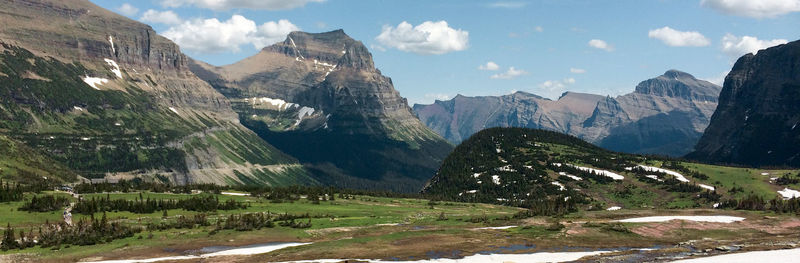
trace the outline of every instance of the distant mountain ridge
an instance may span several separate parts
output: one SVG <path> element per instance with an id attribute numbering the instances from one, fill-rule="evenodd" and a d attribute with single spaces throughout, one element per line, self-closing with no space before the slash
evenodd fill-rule
<path id="1" fill-rule="evenodd" d="M 689 152 L 702 134 L 715 108 L 720 87 L 709 82 L 697 79 L 687 73 L 670 69 L 662 75 L 639 83 L 634 92 L 614 98 L 591 94 L 567 92 L 555 101 L 531 94 L 522 92 L 501 96 L 469 97 L 459 95 L 449 101 L 438 101 L 430 105 L 414 105 L 414 111 L 424 123 L 455 144 L 484 128 L 497 127 L 521 127 L 551 130 L 573 135 L 611 150 L 635 153 L 650 153 L 680 156 Z"/>
<path id="2" fill-rule="evenodd" d="M 738 59 L 730 73 L 726 77 L 717 108 L 705 133 L 693 152 L 686 157 L 708 162 L 735 164 L 751 166 L 785 166 L 800 167 L 800 116 L 800 40 L 758 51 L 756 55 L 748 54 Z"/>
<path id="3" fill-rule="evenodd" d="M 394 89 L 391 79 L 383 75 L 374 65 L 371 54 L 362 43 L 347 36 L 342 30 L 321 33 L 291 32 L 286 40 L 264 48 L 257 54 L 234 64 L 218 67 L 194 60 L 190 65 L 193 71 L 232 101 L 242 123 L 255 131 L 263 138 L 283 151 L 298 158 L 307 168 L 313 171 L 317 179 L 328 184 L 350 187 L 389 189 L 401 191 L 418 191 L 424 182 L 433 175 L 440 162 L 453 146 L 420 122 L 413 113 L 406 100 Z"/>

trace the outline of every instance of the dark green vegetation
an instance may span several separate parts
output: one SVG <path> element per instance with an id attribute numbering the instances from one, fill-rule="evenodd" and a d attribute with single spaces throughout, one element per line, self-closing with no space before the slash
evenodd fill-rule
<path id="1" fill-rule="evenodd" d="M 423 191 L 429 197 L 447 200 L 501 204 L 517 206 L 531 209 L 526 215 L 549 215 L 619 206 L 625 209 L 711 207 L 716 203 L 723 202 L 725 208 L 768 210 L 779 212 L 796 212 L 796 200 L 781 201 L 776 192 L 786 186 L 797 189 L 796 171 L 784 172 L 780 182 L 789 184 L 770 183 L 770 175 L 751 176 L 759 172 L 740 168 L 705 166 L 674 160 L 610 152 L 571 136 L 549 131 L 518 128 L 491 128 L 475 134 L 456 148 L 445 161 L 437 174 Z M 744 197 L 748 194 L 760 197 L 760 206 L 739 206 L 736 200 Z M 652 166 L 682 174 L 685 179 L 674 176 L 664 170 L 658 171 L 638 165 Z M 703 188 L 700 184 L 716 187 L 713 191 Z M 613 178 L 602 172 L 604 170 L 620 178 Z"/>

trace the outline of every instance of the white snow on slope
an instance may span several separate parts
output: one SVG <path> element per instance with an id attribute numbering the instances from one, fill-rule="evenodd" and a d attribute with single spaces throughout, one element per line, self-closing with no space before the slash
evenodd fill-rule
<path id="1" fill-rule="evenodd" d="M 634 223 L 661 222 L 666 222 L 672 220 L 680 220 L 700 222 L 727 223 L 737 222 L 746 219 L 742 217 L 728 216 L 650 216 L 648 217 L 641 217 L 625 219 L 621 220 L 617 220 L 617 222 Z"/>
<path id="2" fill-rule="evenodd" d="M 559 172 L 559 175 L 565 176 L 577 181 L 579 181 L 584 180 L 580 177 L 568 174 L 564 172 Z"/>
<path id="3" fill-rule="evenodd" d="M 108 40 L 110 44 L 112 49 L 112 53 L 114 54 L 116 53 L 114 44 L 113 39 L 113 38 L 114 37 L 110 36 L 109 35 Z"/>
<path id="4" fill-rule="evenodd" d="M 614 211 L 622 209 L 621 207 L 617 206 L 613 206 L 606 209 L 608 211 Z"/>
<path id="5" fill-rule="evenodd" d="M 169 107 L 170 110 L 176 114 L 180 115 L 178 111 L 173 107 Z"/>
<path id="6" fill-rule="evenodd" d="M 245 193 L 229 192 L 221 192 L 222 195 L 237 196 L 250 196 L 250 194 L 249 193 Z"/>
<path id="7" fill-rule="evenodd" d="M 266 97 L 258 98 L 254 98 L 248 99 L 246 97 L 245 101 L 250 101 L 254 105 L 262 103 L 267 103 L 278 108 L 278 112 L 279 111 L 285 110 L 291 107 L 296 107 L 300 105 L 298 105 L 293 103 L 287 102 L 281 99 L 275 99 Z"/>
<path id="8" fill-rule="evenodd" d="M 568 165 L 585 172 L 593 173 L 604 176 L 609 177 L 615 180 L 623 180 L 624 176 L 618 174 L 610 171 L 604 170 L 602 170 L 586 167 L 577 166 L 569 164 Z"/>
<path id="9" fill-rule="evenodd" d="M 97 85 L 101 85 L 107 83 L 109 79 L 93 77 L 85 76 L 83 79 L 84 82 L 93 88 L 97 90 L 100 90 Z"/>
<path id="10" fill-rule="evenodd" d="M 109 65 L 113 67 L 113 68 L 111 71 L 116 75 L 118 79 L 122 79 L 122 74 L 119 66 L 114 60 L 108 59 L 104 59 L 105 62 Z"/>
<path id="11" fill-rule="evenodd" d="M 298 116 L 296 121 L 294 125 L 295 126 L 299 125 L 306 116 L 312 116 L 315 111 L 315 109 L 313 108 L 303 106 L 298 112 Z"/>
<path id="12" fill-rule="evenodd" d="M 269 244 L 243 247 L 224 250 L 217 252 L 198 255 L 175 256 L 169 257 L 152 258 L 144 259 L 115 260 L 99 261 L 91 261 L 91 263 L 137 263 L 142 262 L 142 263 L 166 261 L 187 260 L 194 259 L 194 260 L 214 257 L 223 256 L 248 255 L 253 255 L 262 254 L 285 248 L 307 245 L 312 243 L 281 243 L 279 244 Z"/>
<path id="13" fill-rule="evenodd" d="M 778 191 L 777 191 L 784 199 L 799 198 L 800 198 L 800 191 L 794 190 L 787 188 L 782 189 L 784 190 Z"/>
<path id="14" fill-rule="evenodd" d="M 649 172 L 656 172 L 665 173 L 673 176 L 678 180 L 682 182 L 689 182 L 689 180 L 685 178 L 682 174 L 669 170 L 656 167 L 640 165 L 637 166 Z"/>
<path id="15" fill-rule="evenodd" d="M 699 187 L 712 191 L 716 190 L 715 189 L 715 187 L 708 185 L 702 184 L 698 184 Z"/>
<path id="16" fill-rule="evenodd" d="M 510 226 L 491 227 L 486 227 L 476 228 L 473 230 L 501 230 L 513 228 L 518 227 L 515 225 L 512 225 Z"/>
<path id="17" fill-rule="evenodd" d="M 715 263 L 719 262 L 734 263 L 770 262 L 771 263 L 784 263 L 797 262 L 800 257 L 800 248 L 796 248 L 792 249 L 775 250 L 765 251 L 757 251 L 737 253 L 689 259 L 684 260 L 672 261 L 674 263 Z"/>
<path id="18" fill-rule="evenodd" d="M 555 181 L 550 183 L 553 185 L 559 186 L 559 190 L 562 191 L 566 190 L 566 187 L 562 184 L 559 182 L 555 182 Z"/>
<path id="19" fill-rule="evenodd" d="M 492 175 L 492 182 L 497 185 L 500 185 L 500 177 L 497 175 Z"/>

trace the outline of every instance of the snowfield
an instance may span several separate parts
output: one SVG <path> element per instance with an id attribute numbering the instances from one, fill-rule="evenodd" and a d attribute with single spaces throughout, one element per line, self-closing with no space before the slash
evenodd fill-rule
<path id="1" fill-rule="evenodd" d="M 794 190 L 787 188 L 782 189 L 784 190 L 778 191 L 777 191 L 784 199 L 799 198 L 800 198 L 800 191 Z"/>
<path id="2" fill-rule="evenodd" d="M 673 176 L 678 180 L 682 182 L 689 182 L 689 180 L 681 174 L 673 171 L 651 166 L 638 165 L 638 167 L 644 169 L 645 171 L 652 172 L 656 172 L 665 173 Z"/>
<path id="3" fill-rule="evenodd" d="M 613 251 L 590 251 L 588 252 L 542 252 L 526 254 L 478 254 L 465 257 L 461 259 L 451 259 L 447 258 L 431 259 L 412 261 L 389 261 L 366 259 L 351 259 L 358 262 L 381 263 L 385 262 L 400 263 L 474 263 L 497 262 L 518 262 L 533 263 L 556 262 L 565 262 L 574 261 L 587 256 L 592 256 L 601 254 L 615 252 Z M 330 263 L 343 262 L 343 259 L 317 259 L 313 260 L 293 261 L 280 263 Z"/>
<path id="4" fill-rule="evenodd" d="M 150 262 L 171 261 L 209 258 L 213 257 L 224 256 L 251 255 L 262 254 L 285 248 L 307 245 L 312 243 L 276 243 L 274 244 L 267 244 L 247 246 L 198 255 L 191 255 L 140 259 L 117 260 L 97 261 L 91 261 L 91 263 L 137 263 L 141 262 L 145 263 Z"/>
<path id="5" fill-rule="evenodd" d="M 99 85 L 106 84 L 109 80 L 104 78 L 100 78 L 94 77 L 85 76 L 82 80 L 87 84 L 93 88 L 97 90 L 100 90 L 97 85 Z"/>
<path id="6" fill-rule="evenodd" d="M 625 219 L 621 220 L 617 220 L 617 222 L 632 223 L 638 223 L 661 222 L 666 222 L 672 220 L 680 220 L 700 222 L 725 223 L 731 223 L 741 221 L 746 218 L 731 216 L 717 216 L 658 216 L 642 217 Z"/>
<path id="7" fill-rule="evenodd" d="M 615 180 L 624 180 L 624 176 L 618 174 L 610 171 L 604 170 L 600 170 L 592 168 L 577 166 L 569 164 L 568 165 L 585 172 L 593 173 L 604 176 L 609 177 Z"/>

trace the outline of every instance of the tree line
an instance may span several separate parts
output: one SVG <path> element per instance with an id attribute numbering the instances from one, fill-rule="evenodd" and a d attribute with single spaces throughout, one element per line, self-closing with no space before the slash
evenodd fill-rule
<path id="1" fill-rule="evenodd" d="M 171 199 L 162 199 L 154 200 L 149 198 L 144 198 L 140 192 L 139 197 L 134 200 L 118 199 L 111 199 L 109 194 L 104 197 L 87 199 L 81 199 L 73 207 L 74 212 L 82 214 L 92 214 L 101 212 L 116 211 L 125 211 L 142 214 L 153 213 L 157 211 L 164 211 L 172 209 L 181 209 L 189 211 L 209 212 L 219 210 L 227 210 L 246 209 L 249 205 L 244 202 L 239 202 L 232 199 L 222 202 L 215 195 L 207 195 L 193 196 L 188 198 L 175 200 Z"/>

